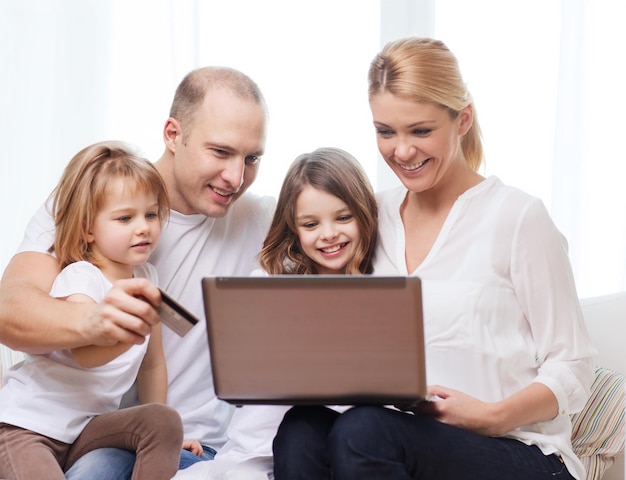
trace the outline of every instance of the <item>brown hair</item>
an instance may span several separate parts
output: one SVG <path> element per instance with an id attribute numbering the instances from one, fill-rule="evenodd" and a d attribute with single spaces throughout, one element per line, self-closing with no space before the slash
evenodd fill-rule
<path id="1" fill-rule="evenodd" d="M 193 123 L 195 114 L 201 106 L 208 90 L 221 89 L 235 95 L 240 99 L 252 101 L 262 106 L 267 113 L 267 107 L 261 91 L 257 84 L 245 74 L 232 68 L 211 66 L 197 69 L 188 73 L 177 87 L 170 110 L 170 116 L 178 121 L 185 132 Z"/>
<path id="2" fill-rule="evenodd" d="M 55 240 L 49 251 L 55 253 L 61 268 L 80 260 L 94 262 L 87 238 L 96 214 L 105 202 L 108 183 L 114 178 L 122 178 L 128 181 L 136 188 L 157 194 L 159 220 L 163 223 L 169 217 L 169 205 L 165 185 L 160 175 L 152 163 L 134 153 L 128 145 L 117 141 L 105 141 L 88 146 L 77 153 L 67 165 L 58 184 L 50 196 L 52 200 L 52 212 L 55 222 Z"/>
<path id="3" fill-rule="evenodd" d="M 471 96 L 462 78 L 457 59 L 442 41 L 432 39 L 412 37 L 389 42 L 371 62 L 368 75 L 370 99 L 379 93 L 388 92 L 394 95 L 416 101 L 434 103 L 448 110 L 452 118 L 456 118 L 462 109 L 473 103 Z M 477 120 L 475 107 L 473 110 L 473 124 L 462 140 L 462 150 L 471 169 L 478 170 L 483 161 L 483 151 L 480 128 Z"/>
<path id="4" fill-rule="evenodd" d="M 335 196 L 343 201 L 350 209 L 358 225 L 361 237 L 355 256 L 346 267 L 346 274 L 372 273 L 372 264 L 377 238 L 377 205 L 371 184 L 361 166 L 353 156 L 343 150 L 335 148 L 322 148 L 298 156 L 290 166 L 282 185 L 272 223 L 260 254 L 260 263 L 264 270 L 271 274 L 317 274 L 317 265 L 303 253 L 297 234 L 296 215 L 296 202 L 299 195 L 306 186 L 311 186 Z"/>

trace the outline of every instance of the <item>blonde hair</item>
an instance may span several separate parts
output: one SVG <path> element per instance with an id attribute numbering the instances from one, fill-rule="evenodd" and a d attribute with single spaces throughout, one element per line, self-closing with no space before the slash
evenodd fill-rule
<path id="1" fill-rule="evenodd" d="M 338 148 L 320 148 L 315 151 L 298 156 L 291 165 L 284 179 L 271 225 L 259 257 L 261 266 L 270 274 L 317 274 L 317 265 L 303 253 L 297 234 L 296 213 L 297 198 L 306 186 L 311 186 L 335 196 L 343 201 L 349 208 L 357 223 L 361 238 L 354 257 L 346 267 L 345 274 L 358 274 L 371 273 L 373 269 L 372 264 L 377 238 L 377 204 L 370 182 L 358 161 L 350 154 Z"/>
<path id="2" fill-rule="evenodd" d="M 88 261 L 95 264 L 87 238 L 96 214 L 105 202 L 107 194 L 107 186 L 113 178 L 122 178 L 135 188 L 155 193 L 157 197 L 159 219 L 162 224 L 169 217 L 169 204 L 165 185 L 160 175 L 152 163 L 134 153 L 128 145 L 117 141 L 105 141 L 88 146 L 77 153 L 67 165 L 58 184 L 50 196 L 52 203 L 52 212 L 55 222 L 55 240 L 49 251 L 55 253 L 61 268 L 80 260 Z"/>
<path id="3" fill-rule="evenodd" d="M 369 89 L 369 98 L 372 99 L 376 94 L 387 92 L 397 96 L 415 101 L 433 103 L 447 109 L 453 119 L 468 105 L 473 105 L 473 124 L 462 140 L 462 149 L 468 163 L 475 171 L 480 168 L 484 156 L 480 130 L 472 98 L 462 78 L 457 59 L 443 42 L 434 39 L 409 37 L 387 43 L 383 49 L 371 62 L 368 75 Z"/>

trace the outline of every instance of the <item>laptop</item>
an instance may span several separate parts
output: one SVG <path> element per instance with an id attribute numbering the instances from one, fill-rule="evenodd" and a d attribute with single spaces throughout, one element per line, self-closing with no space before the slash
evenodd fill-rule
<path id="1" fill-rule="evenodd" d="M 206 277 L 202 282 L 208 337 L 215 391 L 218 398 L 235 405 L 256 404 L 292 405 L 301 404 L 342 405 L 372 404 L 395 405 L 413 405 L 426 397 L 426 389 L 421 284 L 418 277 L 389 277 L 338 275 L 277 275 L 261 277 Z"/>

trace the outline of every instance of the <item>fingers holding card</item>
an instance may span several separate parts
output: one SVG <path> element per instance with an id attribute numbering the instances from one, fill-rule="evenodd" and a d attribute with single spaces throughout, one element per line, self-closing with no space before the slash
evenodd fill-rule
<path id="1" fill-rule="evenodd" d="M 184 336 L 199 320 L 191 313 L 164 291 L 160 289 L 162 300 L 161 306 L 159 308 L 159 313 L 161 318 L 161 322 L 166 325 L 172 330 L 180 336 Z"/>

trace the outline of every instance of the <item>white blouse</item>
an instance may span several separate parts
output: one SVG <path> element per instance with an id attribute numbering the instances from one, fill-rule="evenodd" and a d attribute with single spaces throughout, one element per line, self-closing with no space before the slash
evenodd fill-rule
<path id="1" fill-rule="evenodd" d="M 505 185 L 496 177 L 490 177 L 464 193 L 457 199 L 428 255 L 415 271 L 408 273 L 405 260 L 405 234 L 399 210 L 408 190 L 401 186 L 378 193 L 380 238 L 375 260 L 375 275 L 416 275 L 422 279 L 427 357 L 427 383 L 456 389 L 487 402 L 502 400 L 535 381 L 547 385 L 557 398 L 560 414 L 554 419 L 521 427 L 506 435 L 528 444 L 535 444 L 546 454 L 556 453 L 562 456 L 571 474 L 579 479 L 584 478 L 584 468 L 572 451 L 570 415 L 582 409 L 589 394 L 596 351 L 592 345 L 583 320 L 567 251 L 567 242 L 555 226 L 541 201 L 519 190 Z"/>

